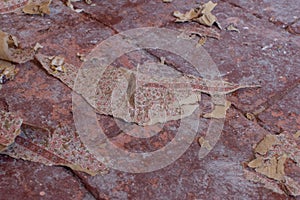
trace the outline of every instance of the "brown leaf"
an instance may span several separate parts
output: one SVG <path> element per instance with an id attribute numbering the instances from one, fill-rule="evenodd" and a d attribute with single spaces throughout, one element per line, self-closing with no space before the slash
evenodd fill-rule
<path id="1" fill-rule="evenodd" d="M 173 15 L 179 19 L 174 20 L 176 21 L 174 22 L 187 22 L 192 20 L 198 17 L 200 13 L 200 10 L 196 9 L 192 9 L 184 14 L 178 11 L 174 11 Z"/>
<path id="2" fill-rule="evenodd" d="M 198 142 L 200 145 L 200 146 L 205 148 L 210 151 L 211 149 L 212 151 L 212 146 L 210 144 L 208 140 L 206 140 L 202 137 L 201 136 L 198 140 Z"/>
<path id="3" fill-rule="evenodd" d="M 173 12 L 173 16 L 177 18 L 175 21 L 176 22 L 185 22 L 194 21 L 207 26 L 212 26 L 217 20 L 216 16 L 214 16 L 211 12 L 217 4 L 210 1 L 206 3 L 200 6 L 201 7 L 194 8 L 184 14 L 178 11 Z"/>
<path id="4" fill-rule="evenodd" d="M 260 155 L 265 155 L 270 149 L 272 146 L 279 143 L 279 141 L 275 135 L 267 134 L 269 135 L 266 135 L 264 139 L 256 146 L 255 151 L 257 153 L 262 154 Z"/>
<path id="5" fill-rule="evenodd" d="M 233 24 L 232 23 L 230 24 L 226 27 L 226 30 L 230 31 L 234 31 L 239 33 L 240 32 L 238 28 Z"/>
<path id="6" fill-rule="evenodd" d="M 28 61 L 33 59 L 34 54 L 34 50 L 30 48 L 24 49 L 19 48 L 19 44 L 17 38 L 7 33 L 0 30 L 0 59 L 16 63 L 24 63 Z"/>
<path id="7" fill-rule="evenodd" d="M 225 105 L 216 105 L 215 104 L 214 109 L 211 113 L 207 113 L 202 117 L 207 118 L 213 118 L 218 119 L 225 118 L 226 112 L 231 105 L 231 104 L 228 100 L 227 102 L 226 100 Z"/>
<path id="8" fill-rule="evenodd" d="M 50 10 L 49 5 L 50 5 L 52 0 L 30 0 L 28 4 L 23 7 L 22 11 L 27 14 L 38 14 L 42 15 L 47 14 L 49 15 L 50 14 Z"/>
<path id="9" fill-rule="evenodd" d="M 283 157 L 278 158 L 274 156 L 269 160 L 265 162 L 263 161 L 257 166 L 255 167 L 255 171 L 268 177 L 269 178 L 280 181 L 284 179 L 284 174 L 285 176 L 284 169 L 284 164 L 286 160 L 286 156 L 281 156 Z"/>
<path id="10" fill-rule="evenodd" d="M 18 71 L 15 67 L 15 65 L 7 61 L 1 60 L 0 61 L 0 84 L 4 84 L 5 82 L 9 80 L 13 80 L 15 76 L 18 72 Z"/>
<path id="11" fill-rule="evenodd" d="M 266 135 L 262 142 L 261 140 L 255 149 L 256 154 L 256 158 L 248 163 L 248 167 L 252 168 L 258 173 L 254 174 L 252 173 L 251 177 L 253 178 L 255 176 L 260 178 L 255 182 L 268 183 L 272 183 L 273 187 L 268 187 L 271 185 L 266 185 L 264 186 L 270 189 L 274 189 L 276 183 L 277 185 L 276 187 L 284 188 L 284 190 L 274 190 L 279 193 L 285 192 L 289 195 L 295 196 L 299 195 L 300 187 L 299 183 L 290 177 L 285 174 L 285 169 L 284 169 L 287 158 L 292 159 L 300 168 L 300 159 L 299 154 L 300 150 L 297 144 L 293 135 L 286 132 L 284 132 L 278 135 Z"/>

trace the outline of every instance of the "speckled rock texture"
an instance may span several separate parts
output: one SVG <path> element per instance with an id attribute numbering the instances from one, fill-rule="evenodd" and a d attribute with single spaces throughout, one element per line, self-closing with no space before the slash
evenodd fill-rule
<path id="1" fill-rule="evenodd" d="M 261 184 L 248 181 L 243 174 L 244 165 L 254 158 L 253 147 L 268 134 L 278 134 L 284 131 L 294 133 L 300 129 L 300 35 L 300 1 L 294 0 L 283 1 L 277 0 L 217 0 L 218 6 L 212 11 L 224 29 L 231 23 L 235 24 L 240 32 L 231 32 L 213 27 L 209 28 L 220 33 L 220 40 L 208 38 L 203 47 L 214 60 L 224 80 L 241 84 L 260 84 L 261 88 L 241 89 L 227 96 L 232 105 L 227 112 L 225 123 L 220 139 L 210 153 L 204 159 L 198 160 L 199 145 L 196 139 L 203 135 L 207 127 L 208 119 L 201 119 L 201 124 L 194 142 L 181 157 L 170 165 L 157 171 L 141 174 L 127 173 L 112 169 L 106 174 L 93 176 L 61 166 L 46 166 L 42 164 L 12 158 L 0 154 L 0 199 L 115 199 L 261 199 L 300 200 L 300 197 L 293 197 L 283 194 L 278 194 L 266 188 Z M 85 9 L 80 13 L 76 13 L 66 6 L 63 1 L 53 0 L 50 6 L 51 14 L 42 16 L 38 15 L 27 15 L 20 12 L 0 14 L 0 29 L 17 37 L 23 47 L 32 47 L 38 42 L 45 47 L 38 52 L 48 55 L 61 55 L 69 63 L 80 66 L 82 62 L 78 57 L 77 53 L 86 55 L 102 41 L 125 30 L 142 27 L 160 27 L 178 30 L 205 29 L 202 25 L 195 23 L 175 23 L 172 14 L 175 10 L 185 12 L 205 1 L 174 0 L 170 3 L 164 3 L 160 0 L 119 0 L 107 1 L 93 0 L 94 5 L 89 5 L 84 2 L 75 2 L 73 7 Z M 35 59 L 26 63 L 17 65 L 19 71 L 14 80 L 4 83 L 0 92 L 0 109 L 12 112 L 22 118 L 24 123 L 51 130 L 62 125 L 75 129 L 72 113 L 72 91 L 60 81 L 47 73 Z M 176 133 L 176 129 L 162 133 L 150 143 L 125 137 L 112 117 L 97 115 L 106 135 L 122 148 L 139 151 L 148 150 L 152 151 L 171 141 Z M 159 61 L 160 56 L 167 57 L 166 53 L 155 50 L 143 50 L 139 52 L 132 52 L 117 59 L 114 64 L 128 68 L 134 68 L 137 64 L 146 60 Z M 287 174 L 300 182 L 300 169 L 293 162 L 287 161 L 285 168 Z M 179 58 L 170 56 L 172 65 L 188 73 L 190 65 Z M 203 95 L 204 102 L 209 99 L 208 95 Z M 176 126 L 176 121 L 165 126 Z M 251 112 L 252 119 L 245 117 Z"/>

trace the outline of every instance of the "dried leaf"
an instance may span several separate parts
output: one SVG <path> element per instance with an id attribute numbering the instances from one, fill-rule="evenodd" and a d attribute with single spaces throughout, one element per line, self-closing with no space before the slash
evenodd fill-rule
<path id="1" fill-rule="evenodd" d="M 86 2 L 89 6 L 90 5 L 92 4 L 92 0 L 85 0 L 85 4 Z"/>
<path id="2" fill-rule="evenodd" d="M 264 139 L 256 146 L 255 151 L 257 153 L 262 154 L 260 155 L 265 155 L 269 150 L 272 146 L 278 144 L 279 142 L 276 136 L 274 135 L 269 134 L 267 135 L 266 135 Z"/>
<path id="3" fill-rule="evenodd" d="M 226 112 L 231 105 L 231 104 L 228 100 L 227 102 L 226 100 L 225 105 L 215 105 L 214 109 L 211 113 L 207 113 L 202 117 L 207 118 L 214 118 L 218 119 L 226 117 L 225 116 Z"/>
<path id="4" fill-rule="evenodd" d="M 197 46 L 203 46 L 205 43 L 207 39 L 207 37 L 205 36 L 202 37 L 201 36 L 198 42 Z"/>
<path id="5" fill-rule="evenodd" d="M 84 10 L 82 9 L 75 9 L 72 3 L 72 2 L 76 2 L 81 0 L 67 0 L 66 4 L 67 6 L 68 7 L 72 9 L 74 11 L 78 13 L 82 12 Z"/>
<path id="6" fill-rule="evenodd" d="M 257 156 L 255 159 L 248 163 L 248 165 L 250 168 L 254 168 L 261 167 L 263 164 L 264 160 L 262 156 Z"/>
<path id="7" fill-rule="evenodd" d="M 238 28 L 233 24 L 232 23 L 230 24 L 226 27 L 226 30 L 230 31 L 234 31 L 239 33 L 240 32 Z"/>
<path id="8" fill-rule="evenodd" d="M 50 14 L 50 10 L 49 5 L 50 5 L 52 0 L 29 0 L 29 3 L 23 7 L 22 11 L 27 14 L 31 14 L 31 15 L 35 14 L 39 14 L 43 16 L 45 14 Z"/>
<path id="9" fill-rule="evenodd" d="M 248 112 L 248 113 L 245 114 L 246 118 L 249 120 L 254 121 L 256 119 L 254 114 Z"/>
<path id="10" fill-rule="evenodd" d="M 18 72 L 18 71 L 15 67 L 15 65 L 7 61 L 1 60 L 0 61 L 0 84 L 4 84 L 5 83 L 9 80 L 13 80 L 15 76 Z"/>
<path id="11" fill-rule="evenodd" d="M 0 110 L 0 152 L 1 152 L 14 142 L 15 138 L 20 134 L 20 128 L 22 123 L 22 119 L 15 116 L 11 113 Z"/>
<path id="12" fill-rule="evenodd" d="M 37 42 L 34 47 L 35 48 L 33 48 L 35 52 L 38 51 L 38 50 L 43 48 L 43 46 L 39 43 Z"/>
<path id="13" fill-rule="evenodd" d="M 206 13 L 204 14 L 200 17 L 193 20 L 199 22 L 201 24 L 208 26 L 212 26 L 217 20 L 216 16 L 215 16 L 211 13 Z"/>
<path id="14" fill-rule="evenodd" d="M 176 22 L 185 22 L 194 21 L 207 26 L 212 26 L 217 20 L 216 16 L 214 16 L 211 12 L 217 4 L 210 1 L 197 8 L 194 8 L 184 14 L 178 11 L 176 11 L 172 14 L 177 18 L 175 21 Z"/>
<path id="15" fill-rule="evenodd" d="M 41 54 L 37 54 L 36 56 L 37 60 L 41 63 L 42 67 L 50 74 L 59 79 L 68 86 L 68 87 L 73 88 L 74 82 L 75 79 L 76 81 L 76 77 L 78 70 L 76 67 L 70 64 L 66 63 L 64 63 L 64 58 L 57 56 L 46 56 Z M 59 67 L 60 71 L 56 70 L 55 71 L 56 67 Z M 63 63 L 63 65 L 56 65 L 60 63 Z M 57 64 L 53 66 L 52 64 Z"/>
<path id="16" fill-rule="evenodd" d="M 24 63 L 28 61 L 33 59 L 34 54 L 34 50 L 32 49 L 20 49 L 19 47 L 17 38 L 11 35 L 0 30 L 0 59 L 13 62 L 16 63 Z"/>
<path id="17" fill-rule="evenodd" d="M 256 154 L 256 158 L 247 164 L 250 168 L 254 168 L 257 174 L 251 174 L 252 179 L 255 176 L 260 178 L 255 182 L 267 183 L 271 182 L 274 188 L 280 186 L 286 190 L 274 190 L 279 193 L 286 192 L 288 193 L 286 194 L 295 196 L 299 195 L 300 187 L 299 183 L 290 177 L 287 176 L 284 169 L 286 160 L 291 158 L 300 168 L 300 158 L 299 154 L 300 150 L 294 138 L 291 134 L 285 132 L 278 135 L 273 135 L 269 134 L 260 142 L 255 149 Z M 268 185 L 268 189 L 273 189 L 270 185 Z"/>
<path id="18" fill-rule="evenodd" d="M 161 0 L 165 3 L 169 3 L 173 1 L 174 0 Z"/>
<path id="19" fill-rule="evenodd" d="M 201 136 L 198 140 L 199 143 L 201 147 L 203 147 L 210 151 L 211 149 L 212 151 L 212 146 L 210 144 L 208 140 L 206 140 L 202 137 Z"/>
<path id="20" fill-rule="evenodd" d="M 191 9 L 191 10 L 185 13 L 186 14 L 181 13 L 178 11 L 174 11 L 173 15 L 176 17 L 178 18 L 174 21 L 177 22 L 187 22 L 192 20 L 198 17 L 200 13 L 200 10 L 196 9 Z"/>
<path id="21" fill-rule="evenodd" d="M 77 53 L 76 56 L 83 62 L 87 61 L 86 60 L 85 55 L 80 53 Z"/>
<path id="22" fill-rule="evenodd" d="M 286 156 L 283 156 L 279 158 L 277 158 L 274 156 L 269 160 L 265 162 L 261 162 L 259 165 L 259 166 L 254 167 L 256 172 L 257 172 L 266 176 L 269 178 L 280 181 L 284 179 L 284 164 L 286 160 Z"/>

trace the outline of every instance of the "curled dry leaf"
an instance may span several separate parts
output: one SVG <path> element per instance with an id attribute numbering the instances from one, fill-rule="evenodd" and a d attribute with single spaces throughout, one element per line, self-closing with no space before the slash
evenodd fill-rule
<path id="1" fill-rule="evenodd" d="M 85 0 L 85 4 L 86 2 L 89 6 L 90 5 L 93 3 L 92 0 Z"/>
<path id="2" fill-rule="evenodd" d="M 51 61 L 51 65 L 50 67 L 53 71 L 53 73 L 62 72 L 62 73 L 66 72 L 66 70 L 64 66 L 64 58 L 59 56 L 54 56 L 56 57 L 51 58 L 53 57 L 49 58 Z"/>
<path id="3" fill-rule="evenodd" d="M 226 27 L 227 32 L 228 31 L 234 31 L 239 33 L 240 32 L 238 28 L 233 24 L 232 23 L 230 24 Z"/>
<path id="4" fill-rule="evenodd" d="M 266 135 L 264 139 L 259 143 L 258 144 L 255 148 L 255 153 L 260 153 L 258 154 L 264 155 L 269 151 L 272 146 L 278 144 L 279 142 L 279 141 L 275 135 L 268 134 L 270 135 Z"/>
<path id="5" fill-rule="evenodd" d="M 50 14 L 50 10 L 49 6 L 50 6 L 52 0 L 29 0 L 28 4 L 24 6 L 22 10 L 24 13 L 33 15 L 34 14 L 39 14 L 43 16 L 45 14 Z"/>
<path id="6" fill-rule="evenodd" d="M 2 60 L 0 60 L 0 84 L 3 84 L 9 80 L 13 80 L 15 76 L 18 72 L 18 69 L 15 68 L 15 65 L 10 62 Z"/>
<path id="7" fill-rule="evenodd" d="M 215 7 L 217 4 L 210 1 L 196 8 L 192 8 L 191 10 L 185 13 L 184 14 L 178 11 L 176 11 L 172 14 L 177 18 L 175 21 L 176 22 L 185 22 L 194 21 L 199 23 L 203 25 L 210 26 L 217 22 L 217 18 L 211 12 Z"/>
<path id="8" fill-rule="evenodd" d="M 16 63 L 24 63 L 28 61 L 33 59 L 34 55 L 34 50 L 32 49 L 26 48 L 28 49 L 23 49 L 19 48 L 19 44 L 17 38 L 7 33 L 0 30 L 0 59 L 13 62 Z"/>
<path id="9" fill-rule="evenodd" d="M 82 9 L 75 9 L 72 3 L 72 2 L 76 2 L 81 0 L 67 0 L 66 4 L 67 6 L 68 7 L 72 9 L 74 11 L 78 13 L 82 12 L 84 10 Z M 90 2 L 88 0 L 85 1 L 88 2 L 86 1 Z"/>
<path id="10" fill-rule="evenodd" d="M 34 47 L 33 49 L 35 52 L 38 51 L 38 50 L 43 48 L 43 46 L 39 43 L 37 42 Z"/>
<path id="11" fill-rule="evenodd" d="M 292 160 L 300 167 L 300 154 L 299 156 L 300 149 L 296 142 L 294 136 L 286 132 L 284 132 L 278 135 L 272 135 L 270 134 L 266 135 L 264 139 L 258 143 L 254 150 L 256 158 L 248 163 L 248 167 L 253 168 L 256 172 L 255 176 L 254 176 L 253 172 L 246 172 L 252 174 L 252 176 L 248 176 L 249 180 L 255 181 L 254 177 L 259 177 L 259 179 L 255 182 L 260 182 L 264 184 L 272 182 L 273 186 L 277 184 L 277 189 L 283 183 L 285 190 L 276 190 L 276 192 L 281 193 L 285 192 L 289 195 L 295 196 L 300 195 L 300 185 L 297 181 L 290 177 L 285 174 L 285 163 L 288 158 Z M 267 187 L 271 190 L 273 188 Z"/>
<path id="12" fill-rule="evenodd" d="M 7 112 L 0 110 L 0 152 L 1 152 L 14 142 L 15 138 L 20 134 L 20 128 L 22 123 L 22 119 L 13 115 L 12 113 Z"/>
<path id="13" fill-rule="evenodd" d="M 256 118 L 254 114 L 252 113 L 247 112 L 245 115 L 248 120 L 254 121 Z"/>
<path id="14" fill-rule="evenodd" d="M 202 137 L 201 136 L 198 140 L 198 142 L 200 145 L 200 146 L 205 148 L 210 151 L 211 149 L 212 151 L 212 146 L 210 144 L 208 140 L 206 140 Z"/>
<path id="15" fill-rule="evenodd" d="M 207 113 L 202 117 L 207 118 L 217 118 L 215 119 L 225 118 L 226 112 L 231 105 L 231 102 L 227 101 L 226 100 L 225 105 L 216 105 L 215 104 L 214 109 L 211 113 Z"/>
<path id="16" fill-rule="evenodd" d="M 197 47 L 198 46 L 202 46 L 206 43 L 207 37 L 205 36 L 204 36 L 200 37 L 200 39 L 198 41 Z"/>

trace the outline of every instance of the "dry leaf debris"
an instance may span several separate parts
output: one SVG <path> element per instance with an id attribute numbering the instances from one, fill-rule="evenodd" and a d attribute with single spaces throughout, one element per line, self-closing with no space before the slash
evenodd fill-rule
<path id="1" fill-rule="evenodd" d="M 24 63 L 28 61 L 33 59 L 34 55 L 34 50 L 30 48 L 25 49 L 21 49 L 19 46 L 19 43 L 16 37 L 9 34 L 0 30 L 0 59 L 16 63 Z"/>
<path id="2" fill-rule="evenodd" d="M 53 0 L 29 0 L 28 4 L 25 5 L 22 10 L 24 13 L 33 15 L 34 14 L 38 14 L 43 16 L 45 14 L 50 14 L 50 9 L 49 7 L 52 1 Z"/>
<path id="3" fill-rule="evenodd" d="M 246 169 L 244 170 L 245 172 L 246 178 L 252 181 L 257 182 L 263 183 L 267 188 L 271 189 L 276 192 L 281 194 L 286 193 L 289 195 L 296 196 L 300 196 L 300 187 L 299 182 L 290 177 L 285 174 L 285 163 L 288 158 L 294 161 L 299 168 L 300 166 L 300 149 L 296 142 L 295 135 L 290 134 L 284 131 L 282 134 L 276 135 L 269 134 L 265 136 L 265 138 L 258 143 L 254 149 L 255 155 L 255 159 L 254 159 L 248 163 L 248 167 L 254 169 L 256 173 L 250 171 Z M 285 190 L 281 189 L 280 185 L 284 186 Z"/>
<path id="4" fill-rule="evenodd" d="M 196 8 L 193 8 L 189 11 L 185 13 L 182 13 L 178 11 L 176 11 L 172 14 L 177 18 L 175 21 L 176 22 L 187 22 L 194 21 L 207 26 L 211 26 L 215 23 L 217 23 L 217 17 L 212 14 L 211 12 L 215 7 L 218 4 L 211 1 L 208 2 Z"/>
<path id="5" fill-rule="evenodd" d="M 217 119 L 224 118 L 225 115 L 227 110 L 230 108 L 231 104 L 231 102 L 227 101 L 226 100 L 225 105 L 214 105 L 214 109 L 211 113 L 207 113 L 202 116 L 205 118 L 213 118 Z"/>
<path id="6" fill-rule="evenodd" d="M 210 151 L 211 149 L 212 151 L 212 146 L 210 144 L 208 140 L 206 140 L 202 137 L 201 136 L 198 140 L 198 142 L 200 145 L 200 146 L 205 148 Z"/>
<path id="7" fill-rule="evenodd" d="M 230 24 L 226 27 L 227 32 L 228 31 L 232 31 L 240 33 L 238 32 L 240 32 L 238 28 L 233 24 L 232 23 Z"/>
<path id="8" fill-rule="evenodd" d="M 54 73 L 61 72 L 63 73 L 67 71 L 66 70 L 64 66 L 64 58 L 59 56 L 55 56 L 53 57 L 49 57 L 50 61 L 51 59 L 51 64 L 50 68 L 52 69 Z"/>
<path id="9" fill-rule="evenodd" d="M 10 62 L 2 60 L 0 60 L 0 84 L 4 84 L 5 83 L 9 80 L 13 80 L 15 76 L 18 72 L 18 69 L 16 69 L 15 65 Z"/>
<path id="10" fill-rule="evenodd" d="M 66 4 L 68 8 L 69 7 L 70 8 L 74 11 L 78 13 L 85 11 L 83 10 L 85 9 L 75 9 L 73 4 L 71 3 L 76 2 L 82 1 L 80 0 L 67 0 Z M 85 3 L 92 6 L 96 4 L 91 4 L 93 3 L 92 0 L 85 0 Z"/>

